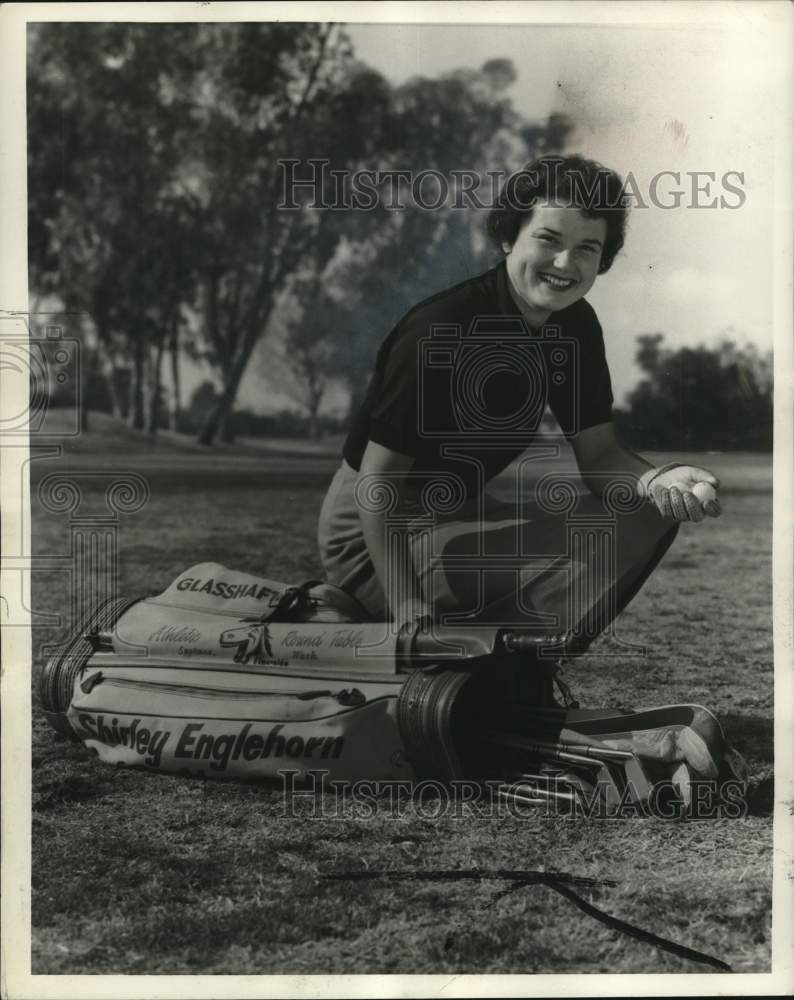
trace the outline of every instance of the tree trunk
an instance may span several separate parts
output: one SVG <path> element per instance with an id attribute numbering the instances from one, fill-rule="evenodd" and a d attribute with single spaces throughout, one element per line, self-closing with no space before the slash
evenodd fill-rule
<path id="1" fill-rule="evenodd" d="M 309 397 L 308 406 L 309 412 L 308 431 L 310 440 L 317 441 L 320 439 L 320 426 L 319 411 L 320 405 L 324 392 L 324 388 L 319 382 L 319 380 L 311 380 L 309 386 Z"/>
<path id="2" fill-rule="evenodd" d="M 105 381 L 110 402 L 112 416 L 116 419 L 124 419 L 126 414 L 119 391 L 119 381 L 117 367 L 114 361 L 109 355 L 106 345 L 106 339 L 97 328 L 97 344 L 96 353 L 102 375 Z"/>
<path id="3" fill-rule="evenodd" d="M 129 369 L 121 367 L 113 360 L 108 375 L 113 413 L 118 419 L 127 421 L 129 413 L 129 390 L 128 381 L 130 374 Z"/>
<path id="4" fill-rule="evenodd" d="M 139 336 L 134 340 L 133 365 L 130 387 L 130 402 L 128 420 L 130 426 L 138 430 L 143 430 L 145 425 L 144 406 L 144 399 L 145 363 L 143 338 Z"/>
<path id="5" fill-rule="evenodd" d="M 233 417 L 234 405 L 234 400 L 229 407 L 222 415 L 218 426 L 217 435 L 221 441 L 228 444 L 233 443 L 234 439 Z M 223 385 L 226 386 L 232 377 L 232 366 L 226 363 L 223 367 L 222 377 Z"/>
<path id="6" fill-rule="evenodd" d="M 198 442 L 204 445 L 211 445 L 219 431 L 223 440 L 228 440 L 228 418 L 232 410 L 238 389 L 244 373 L 248 358 L 241 354 L 230 370 L 228 376 L 225 381 L 223 390 L 210 410 L 198 435 Z"/>
<path id="7" fill-rule="evenodd" d="M 149 398 L 147 432 L 152 435 L 156 434 L 160 423 L 161 398 L 162 394 L 161 383 L 162 365 L 164 354 L 164 339 L 161 339 L 157 344 L 154 362 L 151 367 L 149 386 L 150 393 Z"/>
<path id="8" fill-rule="evenodd" d="M 260 285 L 254 298 L 240 351 L 224 371 L 224 388 L 216 403 L 211 409 L 198 435 L 198 442 L 204 445 L 210 445 L 221 428 L 224 420 L 232 411 L 240 383 L 247 367 L 254 349 L 267 325 L 275 304 L 275 295 L 283 279 L 283 275 L 266 286 Z"/>
<path id="9" fill-rule="evenodd" d="M 112 360 L 112 377 L 119 410 L 120 419 L 127 423 L 131 423 L 130 415 L 131 411 L 133 375 L 133 367 L 130 363 L 120 364 Z"/>
<path id="10" fill-rule="evenodd" d="M 90 352 L 90 364 L 81 370 L 81 384 L 78 389 L 78 393 L 76 400 L 79 410 L 79 427 L 81 432 L 89 430 L 89 408 L 88 404 L 89 394 L 89 386 L 94 382 L 98 375 L 99 364 L 98 363 L 98 353 L 96 349 Z"/>
<path id="11" fill-rule="evenodd" d="M 249 336 L 245 342 L 242 350 L 233 363 L 224 373 L 224 389 L 210 410 L 198 436 L 198 442 L 204 445 L 211 445 L 220 430 L 225 441 L 233 440 L 233 434 L 228 422 L 233 408 L 239 386 L 254 348 L 258 340 L 258 336 Z M 266 324 L 272 306 L 271 304 L 262 320 L 257 326 L 262 330 Z"/>
<path id="12" fill-rule="evenodd" d="M 111 366 L 109 369 L 105 369 L 104 374 L 108 390 L 108 395 L 110 400 L 112 417 L 120 421 L 125 415 L 122 407 L 122 403 L 117 390 L 117 374 L 115 366 Z"/>
<path id="13" fill-rule="evenodd" d="M 178 431 L 181 413 L 181 390 L 179 356 L 179 320 L 175 319 L 172 325 L 169 342 L 170 363 L 172 387 L 172 398 L 169 410 L 169 426 L 172 431 Z"/>

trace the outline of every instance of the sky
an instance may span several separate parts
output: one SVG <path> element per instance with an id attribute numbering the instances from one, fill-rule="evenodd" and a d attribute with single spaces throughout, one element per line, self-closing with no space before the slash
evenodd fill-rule
<path id="1" fill-rule="evenodd" d="M 772 347 L 773 254 L 772 223 L 774 207 L 772 106 L 777 97 L 774 66 L 753 23 L 726 18 L 715 25 L 646 26 L 642 25 L 347 25 L 358 57 L 396 84 L 416 75 L 434 77 L 460 67 L 479 68 L 488 58 L 511 58 L 519 76 L 508 92 L 516 108 L 529 119 L 543 120 L 552 112 L 566 112 L 577 126 L 569 148 L 635 177 L 639 194 L 647 203 L 652 179 L 663 171 L 679 173 L 681 183 L 666 175 L 658 180 L 658 200 L 673 205 L 673 191 L 684 191 L 678 208 L 638 207 L 632 213 L 626 247 L 608 274 L 599 278 L 588 296 L 603 325 L 616 399 L 621 399 L 637 380 L 633 341 L 637 333 L 662 332 L 671 345 L 713 344 L 726 336 L 767 349 Z M 705 192 L 692 196 L 693 172 L 713 172 L 714 182 L 703 176 L 698 183 Z M 722 181 L 725 175 L 739 193 L 731 193 Z M 719 207 L 720 195 L 733 207 Z"/>

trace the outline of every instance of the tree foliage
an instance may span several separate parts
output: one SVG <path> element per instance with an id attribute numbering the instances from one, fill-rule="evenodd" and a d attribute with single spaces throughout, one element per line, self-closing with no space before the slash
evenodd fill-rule
<path id="1" fill-rule="evenodd" d="M 178 79 L 191 76 L 193 25 L 158 25 L 155 33 L 147 24 L 53 23 L 31 26 L 28 60 L 29 208 L 29 248 L 31 284 L 38 292 L 56 294 L 66 309 L 86 312 L 93 324 L 92 367 L 105 366 L 111 396 L 115 396 L 118 365 L 130 368 L 130 400 L 113 402 L 117 412 L 128 408 L 134 425 L 144 427 L 145 395 L 150 399 L 149 423 L 156 422 L 160 394 L 146 368 L 160 365 L 165 339 L 179 319 L 180 305 L 191 298 L 192 254 L 196 235 L 189 207 L 173 188 L 172 178 L 181 158 L 188 125 L 186 103 L 175 98 Z"/>
<path id="2" fill-rule="evenodd" d="M 715 347 L 699 346 L 674 349 L 665 346 L 663 334 L 658 333 L 639 336 L 636 360 L 645 375 L 629 396 L 627 408 L 617 412 L 616 419 L 623 438 L 629 445 L 662 450 L 696 450 L 771 449 L 773 417 L 773 371 L 771 354 L 763 355 L 752 345 L 740 346 L 728 338 Z"/>
<path id="3" fill-rule="evenodd" d="M 165 358 L 171 354 L 172 426 L 177 426 L 180 352 L 209 369 L 218 392 L 209 397 L 200 439 L 205 443 L 232 432 L 231 414 L 251 358 L 259 347 L 260 368 L 281 390 L 288 382 L 315 428 L 324 393 L 333 379 L 346 382 L 354 405 L 361 394 L 377 344 L 402 313 L 424 296 L 482 270 L 491 262 L 478 225 L 483 216 L 465 202 L 426 207 L 439 176 L 454 196 L 456 171 L 478 176 L 515 169 L 536 151 L 561 147 L 571 125 L 564 117 L 534 124 L 518 116 L 506 93 L 517 72 L 507 59 L 394 86 L 358 60 L 341 26 L 306 22 L 145 24 L 72 22 L 39 24 L 30 28 L 28 88 L 30 286 L 91 318 L 87 348 L 93 382 L 104 373 L 113 410 L 152 432 L 164 422 L 162 381 Z M 307 180 L 318 162 L 332 182 L 319 195 L 350 205 L 352 179 L 361 170 L 428 174 L 423 188 L 397 187 L 398 210 L 382 187 L 369 207 L 324 208 L 306 191 L 291 205 L 284 191 L 287 161 L 297 162 L 297 180 Z M 490 190 L 478 191 L 482 203 L 490 202 Z"/>

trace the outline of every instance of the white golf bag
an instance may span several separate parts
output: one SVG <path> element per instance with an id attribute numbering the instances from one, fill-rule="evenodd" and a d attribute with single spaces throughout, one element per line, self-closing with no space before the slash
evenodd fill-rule
<path id="1" fill-rule="evenodd" d="M 735 762 L 717 718 L 700 706 L 680 705 L 633 713 L 560 706 L 553 698 L 554 663 L 564 652 L 564 638 L 553 639 L 487 624 L 397 632 L 392 624 L 371 621 L 353 598 L 329 584 L 310 582 L 296 588 L 206 562 L 184 571 L 159 596 L 111 601 L 97 608 L 78 634 L 47 662 L 39 683 L 42 706 L 55 730 L 78 738 L 108 763 L 211 778 L 274 779 L 289 770 L 297 780 L 319 773 L 339 782 L 417 779 L 499 781 L 507 794 L 531 802 L 599 803 L 609 810 L 648 802 L 660 785 L 688 804 L 694 782 L 736 780 Z"/>

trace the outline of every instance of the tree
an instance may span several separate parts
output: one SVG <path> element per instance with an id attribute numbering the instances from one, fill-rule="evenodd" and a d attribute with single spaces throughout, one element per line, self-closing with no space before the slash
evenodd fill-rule
<path id="1" fill-rule="evenodd" d="M 31 285 L 37 292 L 57 294 L 65 309 L 85 312 L 91 319 L 91 368 L 105 374 L 114 412 L 152 433 L 162 424 L 163 371 L 169 353 L 174 391 L 170 419 L 174 427 L 179 409 L 179 351 L 208 364 L 220 388 L 199 435 L 204 444 L 231 433 L 230 415 L 253 352 L 269 330 L 286 329 L 274 316 L 287 288 L 303 300 L 303 325 L 288 329 L 292 371 L 314 422 L 328 377 L 344 375 L 355 398 L 364 386 L 375 342 L 406 309 L 423 297 L 483 269 L 489 263 L 475 210 L 447 205 L 429 210 L 410 183 L 404 210 L 392 211 L 381 196 L 370 207 L 338 211 L 318 205 L 306 188 L 295 200 L 285 194 L 285 178 L 292 163 L 295 181 L 308 181 L 320 161 L 327 181 L 319 199 L 350 198 L 352 178 L 359 169 L 428 172 L 429 186 L 462 170 L 476 174 L 518 167 L 539 143 L 545 149 L 563 141 L 569 125 L 561 118 L 533 128 L 515 113 L 506 92 L 516 73 L 509 60 L 491 59 L 479 70 L 458 70 L 435 79 L 415 78 L 396 88 L 355 59 L 349 40 L 339 26 L 298 22 L 169 24 L 45 23 L 31 28 L 28 90 Z M 319 320 L 333 314 L 333 328 Z"/>
<path id="2" fill-rule="evenodd" d="M 195 387 L 188 402 L 184 416 L 189 429 L 193 429 L 202 425 L 210 408 L 216 404 L 218 396 L 217 387 L 209 380 L 205 380 Z"/>
<path id="3" fill-rule="evenodd" d="M 207 445 L 225 425 L 253 351 L 266 329 L 277 301 L 291 274 L 310 256 L 321 271 L 342 235 L 342 227 L 328 224 L 327 214 L 296 202 L 291 208 L 283 192 L 285 160 L 327 159 L 335 169 L 346 169 L 359 160 L 373 136 L 365 123 L 377 101 L 377 88 L 370 88 L 369 101 L 362 101 L 361 70 L 354 62 L 345 36 L 332 26 L 312 24 L 265 24 L 251 25 L 210 26 L 205 54 L 207 106 L 199 111 L 194 170 L 196 196 L 203 219 L 202 304 L 207 361 L 219 372 L 223 389 L 198 438 Z"/>
<path id="4" fill-rule="evenodd" d="M 39 292 L 55 293 L 67 309 L 87 312 L 94 328 L 93 369 L 104 368 L 114 412 L 128 411 L 133 426 L 156 428 L 162 341 L 175 322 L 180 303 L 193 297 L 191 251 L 195 241 L 189 206 L 171 186 L 189 125 L 185 102 L 177 96 L 196 69 L 193 63 L 195 25 L 53 23 L 31 26 L 28 79 L 30 283 Z M 129 368 L 130 401 L 127 407 L 118 395 L 120 365 Z M 150 400 L 148 418 L 144 408 L 147 395 Z"/>
<path id="5" fill-rule="evenodd" d="M 181 316 L 187 311 L 200 318 L 196 352 L 217 371 L 223 389 L 202 430 L 201 440 L 208 444 L 225 427 L 252 351 L 266 329 L 280 291 L 308 252 L 320 270 L 332 256 L 343 230 L 306 206 L 280 211 L 284 158 L 325 157 L 338 169 L 360 161 L 377 140 L 372 127 L 380 118 L 380 76 L 354 62 L 346 36 L 335 26 L 305 23 L 156 25 L 152 24 L 45 24 L 32 31 L 29 78 L 31 283 L 40 292 L 56 291 L 67 308 L 86 311 L 94 323 L 97 363 L 107 370 L 109 392 L 114 395 L 119 365 L 128 369 L 129 406 L 116 397 L 114 410 L 127 410 L 133 426 L 155 430 L 159 421 L 160 377 L 166 345 L 170 346 L 174 371 Z"/>
<path id="6" fill-rule="evenodd" d="M 294 277 L 277 310 L 268 333 L 265 350 L 261 352 L 260 370 L 266 381 L 297 402 L 308 416 L 308 437 L 317 441 L 321 435 L 320 408 L 327 390 L 337 374 L 334 365 L 339 329 L 338 317 L 342 311 L 323 287 L 322 279 L 307 269 L 299 276 Z"/>
<path id="7" fill-rule="evenodd" d="M 512 169 L 524 162 L 529 151 L 515 133 L 520 121 L 502 92 L 516 73 L 508 60 L 493 60 L 480 71 L 456 71 L 436 80 L 416 79 L 393 89 L 377 74 L 359 64 L 341 62 L 337 85 L 312 99 L 312 110 L 301 130 L 314 161 L 327 160 L 326 179 L 335 172 L 336 184 L 329 194 L 348 209 L 341 211 L 313 207 L 311 190 L 289 221 L 303 238 L 301 255 L 281 285 L 291 291 L 277 301 L 293 303 L 290 317 L 269 313 L 268 349 L 262 353 L 262 368 L 282 385 L 287 371 L 293 396 L 309 411 L 311 424 L 316 427 L 318 406 L 330 376 L 346 380 L 354 406 L 364 389 L 376 342 L 396 319 L 419 299 L 485 268 L 490 259 L 476 226 L 481 217 L 464 202 L 430 210 L 422 200 L 429 192 L 407 184 L 405 190 L 382 186 L 373 204 L 355 207 L 351 177 L 359 167 L 386 172 L 400 170 L 436 183 L 462 169 L 482 174 L 488 169 Z M 304 166 L 297 179 L 308 181 L 314 168 Z M 393 197 L 406 205 L 396 212 L 388 207 Z"/>
<path id="8" fill-rule="evenodd" d="M 771 354 L 763 355 L 753 346 L 739 346 L 732 340 L 724 340 L 713 349 L 703 345 L 674 349 L 665 347 L 663 334 L 638 336 L 636 359 L 645 375 L 628 398 L 628 410 L 616 411 L 616 419 L 623 438 L 632 446 L 666 450 L 743 449 L 770 449 L 772 444 L 773 391 Z"/>

